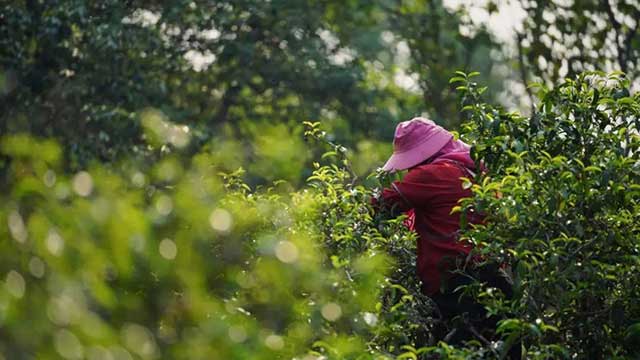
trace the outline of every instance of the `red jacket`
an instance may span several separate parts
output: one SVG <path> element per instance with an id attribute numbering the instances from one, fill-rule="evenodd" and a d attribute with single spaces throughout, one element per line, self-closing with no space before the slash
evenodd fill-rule
<path id="1" fill-rule="evenodd" d="M 460 164 L 453 162 L 447 161 L 436 164 L 429 164 L 421 165 L 411 169 L 402 180 L 394 182 L 392 188 L 384 189 L 382 197 L 386 206 L 395 206 L 402 211 L 415 210 L 415 229 L 419 236 L 417 247 L 417 266 L 418 273 L 423 283 L 423 291 L 428 295 L 433 295 L 440 290 L 441 276 L 448 276 L 442 272 L 455 268 L 456 260 L 463 260 L 469 253 L 472 247 L 459 241 L 460 213 L 451 214 L 452 208 L 458 204 L 458 200 L 472 195 L 471 190 L 462 188 L 462 177 L 471 178 L 471 174 Z M 477 223 L 482 220 L 478 217 L 467 219 L 471 223 Z"/>

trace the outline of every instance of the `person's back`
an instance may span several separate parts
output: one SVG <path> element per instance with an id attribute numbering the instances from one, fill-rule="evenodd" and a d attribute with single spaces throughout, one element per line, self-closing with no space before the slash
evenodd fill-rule
<path id="1" fill-rule="evenodd" d="M 454 342 L 468 340 L 480 334 L 474 330 L 494 332 L 497 319 L 487 316 L 486 310 L 471 297 L 461 295 L 457 290 L 459 286 L 471 283 L 473 278 L 500 289 L 507 297 L 511 297 L 511 286 L 501 274 L 498 266 L 476 268 L 474 259 L 468 256 L 473 249 L 471 245 L 460 241 L 460 213 L 452 213 L 453 207 L 457 206 L 460 199 L 472 196 L 471 190 L 463 185 L 463 178 L 472 179 L 479 170 L 470 156 L 470 147 L 462 141 L 454 139 L 453 135 L 430 120 L 416 118 L 397 125 L 394 141 L 394 153 L 383 167 L 385 171 L 409 170 L 402 180 L 394 182 L 391 187 L 383 190 L 380 202 L 384 205 L 404 212 L 414 210 L 414 230 L 418 233 L 417 254 L 418 259 L 417 270 L 423 284 L 423 291 L 435 301 L 442 315 L 449 320 L 466 313 L 471 322 L 460 328 Z M 467 214 L 467 221 L 472 224 L 482 222 L 481 215 Z M 463 267 L 469 271 L 461 275 L 458 270 Z"/>
<path id="2" fill-rule="evenodd" d="M 423 283 L 424 292 L 428 295 L 432 295 L 438 292 L 441 286 L 440 277 L 449 270 L 454 270 L 456 261 L 463 261 L 471 250 L 471 246 L 458 241 L 460 226 L 460 213 L 452 213 L 452 209 L 456 206 L 461 198 L 472 196 L 470 189 L 463 188 L 461 179 L 470 177 L 469 171 L 462 165 L 453 161 L 443 161 L 436 164 L 425 164 L 414 167 L 407 173 L 402 181 L 395 182 L 392 188 L 383 190 L 383 201 L 403 211 L 414 209 L 415 218 L 414 227 L 419 236 L 419 240 L 417 244 L 418 273 Z M 480 222 L 478 218 L 469 218 L 470 223 Z"/>

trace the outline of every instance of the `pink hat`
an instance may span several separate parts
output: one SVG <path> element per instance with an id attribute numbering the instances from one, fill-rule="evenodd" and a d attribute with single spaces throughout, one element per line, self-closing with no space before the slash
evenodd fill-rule
<path id="1" fill-rule="evenodd" d="M 402 122 L 396 126 L 393 144 L 394 146 L 394 151 L 392 155 L 383 167 L 383 171 L 394 171 L 407 169 L 416 165 L 433 156 L 440 150 L 453 138 L 452 134 L 432 121 L 421 117 L 417 117 L 410 120 Z"/>

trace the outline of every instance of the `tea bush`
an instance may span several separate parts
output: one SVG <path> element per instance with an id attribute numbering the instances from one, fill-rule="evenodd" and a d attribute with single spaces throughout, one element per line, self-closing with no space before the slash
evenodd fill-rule
<path id="1" fill-rule="evenodd" d="M 414 329 L 429 327 L 428 300 L 414 293 L 418 287 L 411 272 L 415 237 L 406 231 L 400 221 L 381 222 L 373 217 L 369 205 L 370 190 L 355 184 L 347 169 L 334 165 L 317 165 L 308 187 L 294 192 L 287 183 L 277 182 L 269 188 L 251 189 L 241 180 L 242 171 L 221 174 L 214 160 L 216 154 L 202 153 L 190 158 L 166 156 L 154 164 L 124 163 L 109 168 L 99 165 L 71 175 L 60 171 L 60 149 L 55 143 L 22 135 L 3 138 L 2 151 L 7 158 L 9 187 L 3 195 L 0 215 L 8 226 L 1 227 L 3 285 L 0 289 L 0 315 L 3 331 L 0 348 L 6 359 L 49 358 L 236 358 L 387 358 L 399 352 L 401 345 L 413 343 Z M 401 264 L 405 271 L 392 272 Z"/>
<path id="2" fill-rule="evenodd" d="M 521 336 L 531 358 L 627 358 L 638 356 L 637 340 L 640 335 L 640 280 L 637 269 L 640 264 L 639 213 L 640 188 L 639 135 L 640 95 L 629 93 L 630 82 L 620 73 L 606 74 L 593 71 L 565 81 L 552 90 L 534 83 L 539 100 L 536 111 L 529 117 L 503 111 L 478 101 L 483 89 L 464 75 L 451 80 L 459 83 L 466 105 L 463 109 L 470 120 L 465 130 L 475 143 L 473 155 L 487 167 L 486 176 L 481 176 L 473 187 L 475 198 L 465 201 L 459 210 L 483 212 L 488 222 L 466 232 L 466 237 L 478 245 L 486 258 L 512 263 L 514 271 L 512 278 L 516 295 L 513 301 L 507 301 L 486 288 L 478 294 L 492 312 L 511 314 L 497 329 L 510 345 Z"/>

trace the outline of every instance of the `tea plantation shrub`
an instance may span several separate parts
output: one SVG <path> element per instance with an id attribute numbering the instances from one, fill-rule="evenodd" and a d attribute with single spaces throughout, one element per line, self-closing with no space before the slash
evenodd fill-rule
<path id="1" fill-rule="evenodd" d="M 22 135 L 2 138 L 1 149 L 7 160 L 8 189 L 1 196 L 0 218 L 4 219 L 0 232 L 2 252 L 0 298 L 0 350 L 6 359 L 55 358 L 81 359 L 176 358 L 247 359 L 300 358 L 386 358 L 403 351 L 399 346 L 412 343 L 415 329 L 429 326 L 427 298 L 411 295 L 418 287 L 411 272 L 415 237 L 406 231 L 400 220 L 382 224 L 373 218 L 369 205 L 370 191 L 354 182 L 344 167 L 318 165 L 306 188 L 296 191 L 282 181 L 269 188 L 251 190 L 241 180 L 242 171 L 222 175 L 212 160 L 215 154 L 203 153 L 188 159 L 168 155 L 154 165 L 127 163 L 109 168 L 98 165 L 73 175 L 61 172 L 60 148 L 54 143 Z M 394 275 L 394 251 L 403 251 L 398 264 L 407 263 L 406 269 Z"/>
<path id="2" fill-rule="evenodd" d="M 502 341 L 493 344 L 479 339 L 460 349 L 439 341 L 450 327 L 431 314 L 432 302 L 422 294 L 415 273 L 415 235 L 405 229 L 402 220 L 373 210 L 369 199 L 388 178 L 356 179 L 345 149 L 326 140 L 318 124 L 307 123 L 308 146 L 322 152 L 305 186 L 297 190 L 282 180 L 253 190 L 242 181 L 243 171 L 223 172 L 215 152 L 206 150 L 192 157 L 176 153 L 159 156 L 157 161 L 96 165 L 78 173 L 64 173 L 60 147 L 53 142 L 24 135 L 4 136 L 0 143 L 5 188 L 0 197 L 0 353 L 7 359 L 175 359 L 333 359 L 502 358 L 510 347 L 520 343 L 527 358 L 634 358 L 640 336 L 638 206 L 640 193 L 638 155 L 638 95 L 629 96 L 629 85 L 621 75 L 586 74 L 550 89 L 539 87 L 540 104 L 531 117 L 505 112 L 481 101 L 482 88 L 473 82 L 472 74 L 457 76 L 467 122 L 462 133 L 488 171 L 460 184 L 473 187 L 474 197 L 463 201 L 457 211 L 486 213 L 487 221 L 483 226 L 466 227 L 462 236 L 477 244 L 484 259 L 510 263 L 516 296 L 510 301 L 479 283 L 466 289 L 505 319 L 497 327 Z M 373 190 L 363 184 L 379 183 Z"/>
<path id="3" fill-rule="evenodd" d="M 456 78 L 467 104 L 464 109 L 469 119 L 466 130 L 475 143 L 473 155 L 487 167 L 487 176 L 480 177 L 473 187 L 475 199 L 466 201 L 462 208 L 487 214 L 487 224 L 470 230 L 466 236 L 480 246 L 487 259 L 510 262 L 514 269 L 513 279 L 516 297 L 508 302 L 486 289 L 478 294 L 493 312 L 512 314 L 497 330 L 510 342 L 521 335 L 529 348 L 529 356 L 536 358 L 631 358 L 639 356 L 640 300 L 640 227 L 640 164 L 639 159 L 640 95 L 629 95 L 629 82 L 620 74 L 587 73 L 549 89 L 536 85 L 539 104 L 531 117 L 505 112 L 478 101 L 483 89 L 466 76 Z"/>

